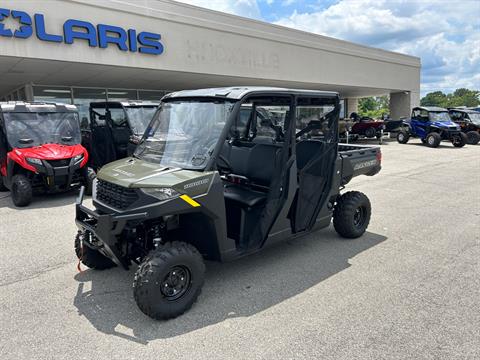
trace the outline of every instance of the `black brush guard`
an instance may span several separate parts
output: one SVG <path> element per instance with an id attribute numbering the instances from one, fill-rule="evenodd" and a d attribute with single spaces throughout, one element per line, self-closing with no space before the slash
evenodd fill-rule
<path id="1" fill-rule="evenodd" d="M 76 201 L 76 217 L 75 221 L 78 228 L 82 231 L 88 231 L 94 235 L 101 244 L 102 253 L 106 255 L 118 265 L 128 269 L 130 264 L 124 259 L 118 246 L 118 241 L 117 237 L 121 234 L 128 221 L 143 219 L 147 218 L 147 213 L 139 213 L 123 215 L 100 214 L 84 206 L 83 202 L 85 187 L 82 186 L 78 197 Z"/>

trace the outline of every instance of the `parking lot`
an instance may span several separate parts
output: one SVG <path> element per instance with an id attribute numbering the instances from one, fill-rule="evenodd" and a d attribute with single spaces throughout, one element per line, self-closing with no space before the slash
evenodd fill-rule
<path id="1" fill-rule="evenodd" d="M 199 299 L 192 309 L 179 318 L 166 322 L 153 321 L 139 311 L 132 297 L 133 270 L 126 272 L 118 268 L 99 272 L 88 270 L 78 274 L 72 242 L 76 232 L 74 221 L 74 192 L 57 196 L 37 197 L 28 208 L 15 209 L 7 192 L 0 194 L 0 359 L 7 359 L 231 359 L 369 359 L 373 358 L 404 359 L 479 359 L 480 352 L 480 145 L 455 148 L 448 142 L 435 149 L 424 147 L 418 139 L 405 145 L 389 140 L 382 145 L 383 169 L 376 177 L 357 177 L 346 188 L 363 191 L 371 200 L 373 213 L 368 231 L 361 239 L 343 240 L 331 228 L 269 249 L 256 255 L 228 264 L 208 263 L 205 287 Z"/>

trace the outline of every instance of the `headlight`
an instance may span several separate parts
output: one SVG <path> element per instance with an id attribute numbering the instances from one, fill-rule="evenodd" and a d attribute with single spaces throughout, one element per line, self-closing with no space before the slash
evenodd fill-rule
<path id="1" fill-rule="evenodd" d="M 82 154 L 80 154 L 78 155 L 73 158 L 74 164 L 76 164 L 82 161 L 84 157 L 84 155 Z"/>
<path id="2" fill-rule="evenodd" d="M 40 165 L 40 166 L 42 165 L 42 161 L 40 159 L 34 158 L 26 158 L 27 162 L 29 162 L 31 164 L 36 165 Z"/>
<path id="3" fill-rule="evenodd" d="M 146 194 L 154 197 L 162 201 L 174 198 L 179 196 L 180 194 L 176 191 L 171 188 L 143 188 L 142 191 Z"/>

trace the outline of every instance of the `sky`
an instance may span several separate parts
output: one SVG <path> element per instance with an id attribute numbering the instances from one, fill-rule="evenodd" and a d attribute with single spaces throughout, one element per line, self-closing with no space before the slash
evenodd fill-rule
<path id="1" fill-rule="evenodd" d="M 177 0 L 182 2 L 319 34 L 392 51 L 413 55 L 421 58 L 422 65 L 421 80 L 421 95 L 438 90 L 448 93 L 462 87 L 480 90 L 480 0 Z"/>

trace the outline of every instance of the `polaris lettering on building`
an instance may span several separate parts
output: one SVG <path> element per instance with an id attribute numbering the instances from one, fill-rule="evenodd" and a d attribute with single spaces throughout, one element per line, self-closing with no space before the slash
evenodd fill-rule
<path id="1" fill-rule="evenodd" d="M 67 20 L 63 25 L 63 34 L 54 34 L 46 32 L 46 22 L 43 14 L 34 14 L 33 18 L 27 13 L 22 11 L 0 8 L 0 37 L 27 39 L 31 37 L 34 33 L 39 40 L 44 41 L 71 44 L 76 40 L 88 41 L 89 46 L 94 47 L 107 48 L 109 44 L 113 44 L 117 46 L 119 50 L 124 51 L 137 52 L 146 54 L 159 55 L 163 53 L 164 47 L 160 41 L 161 35 L 156 33 L 144 32 L 138 32 L 134 29 L 130 29 L 126 30 L 117 26 L 102 24 L 94 25 L 90 22 L 72 19 Z M 10 17 L 17 20 L 20 26 L 15 31 L 5 28 L 4 20 Z"/>

